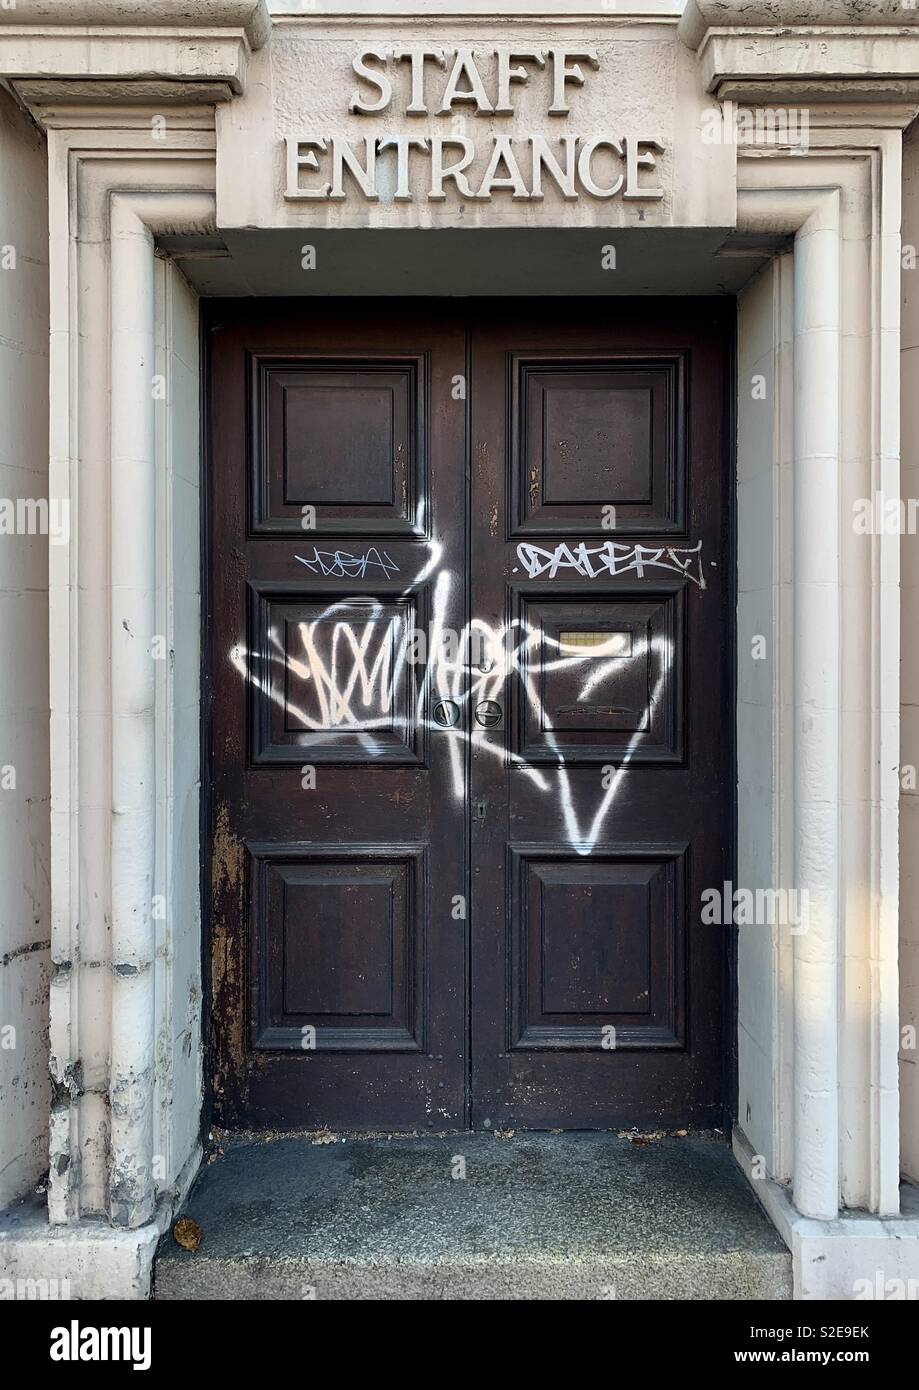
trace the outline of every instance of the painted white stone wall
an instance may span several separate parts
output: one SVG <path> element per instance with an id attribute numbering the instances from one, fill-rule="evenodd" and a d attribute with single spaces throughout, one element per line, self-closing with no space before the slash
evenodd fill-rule
<path id="1" fill-rule="evenodd" d="M 791 255 L 777 256 L 738 296 L 737 517 L 737 887 L 754 891 L 789 885 L 790 845 L 782 843 L 779 798 L 787 796 L 790 777 L 788 750 L 777 712 L 789 663 L 790 601 L 789 548 L 786 542 L 791 471 L 791 412 L 781 392 L 791 351 Z M 791 1178 L 790 1135 L 782 1116 L 792 1090 L 790 1038 L 782 1020 L 779 992 L 791 973 L 791 941 L 786 925 L 738 927 L 738 1126 L 754 1154 L 763 1160 L 761 1173 L 784 1183 Z"/>
<path id="2" fill-rule="evenodd" d="M 16 499 L 48 499 L 48 266 L 47 165 L 44 137 L 5 91 L 0 92 L 0 505 L 0 768 L 0 1028 L 0 1208 L 24 1193 L 46 1169 L 49 1101 L 47 1021 L 50 954 L 48 666 L 48 534 L 8 534 Z M 20 509 L 20 518 L 28 527 L 39 512 Z"/>
<path id="3" fill-rule="evenodd" d="M 900 818 L 900 971 L 901 1027 L 919 1029 L 919 789 L 901 777 Z M 919 535 L 904 535 L 901 546 L 901 767 L 919 767 Z M 919 497 L 919 266 L 902 272 L 901 311 L 902 403 L 901 492 L 904 499 Z M 901 1045 L 900 1066 L 901 1165 L 904 1175 L 919 1182 L 919 1050 Z M 903 155 L 903 236 L 905 268 L 912 264 L 909 248 L 919 248 L 919 126 L 914 126 L 905 137 Z"/>
<path id="4" fill-rule="evenodd" d="M 156 319 L 157 437 L 158 527 L 156 633 L 162 640 L 162 656 L 157 663 L 156 713 L 158 769 L 156 893 L 164 912 L 156 917 L 157 1074 L 154 1119 L 154 1179 L 158 1192 L 172 1192 L 198 1141 L 202 1097 L 199 818 L 200 766 L 199 684 L 200 661 L 199 472 L 199 322 L 197 298 L 173 263 L 158 259 L 155 268 Z"/>

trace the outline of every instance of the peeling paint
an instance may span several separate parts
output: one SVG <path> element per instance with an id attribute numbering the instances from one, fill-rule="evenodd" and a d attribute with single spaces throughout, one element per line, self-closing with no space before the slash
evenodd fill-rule
<path id="1" fill-rule="evenodd" d="M 245 846 L 231 831 L 227 805 L 217 805 L 211 853 L 211 881 L 213 905 L 211 940 L 212 966 L 212 1007 L 214 1015 L 223 1021 L 216 1040 L 213 1073 L 213 1092 L 232 1106 L 231 1081 L 244 1085 L 245 1027 L 242 1011 L 235 1006 L 244 986 L 245 966 L 241 934 L 230 929 L 230 923 L 243 921 L 245 905 Z"/>
<path id="2" fill-rule="evenodd" d="M 128 977 L 140 975 L 146 970 L 150 968 L 148 963 L 138 967 L 132 963 L 125 962 L 121 963 L 113 963 L 112 970 L 114 975 L 121 977 Z"/>
<path id="3" fill-rule="evenodd" d="M 0 957 L 0 967 L 6 966 L 15 960 L 27 955 L 50 949 L 51 944 L 50 940 L 40 940 L 20 947 L 1 956 Z"/>
<path id="4" fill-rule="evenodd" d="M 80 1060 L 62 1065 L 59 1059 L 53 1053 L 48 1063 L 51 1079 L 51 1109 L 68 1107 L 84 1093 L 84 1083 L 83 1066 Z"/>

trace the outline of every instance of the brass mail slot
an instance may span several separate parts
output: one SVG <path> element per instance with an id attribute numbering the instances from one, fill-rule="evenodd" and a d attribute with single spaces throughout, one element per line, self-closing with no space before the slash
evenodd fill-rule
<path id="1" fill-rule="evenodd" d="M 561 631 L 558 640 L 560 651 L 568 655 L 590 656 L 596 658 L 626 658 L 632 656 L 632 635 L 630 631 Z"/>

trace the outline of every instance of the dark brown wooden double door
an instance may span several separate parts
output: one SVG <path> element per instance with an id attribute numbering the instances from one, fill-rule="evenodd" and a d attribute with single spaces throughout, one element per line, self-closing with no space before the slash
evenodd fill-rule
<path id="1" fill-rule="evenodd" d="M 722 1117 L 722 1018 L 729 929 L 701 922 L 700 893 L 730 877 L 731 798 L 729 489 L 724 409 L 729 314 L 721 301 L 454 302 L 407 309 L 405 303 L 212 301 L 208 306 L 207 616 L 212 1077 L 215 1119 L 230 1126 L 426 1129 L 706 1124 Z"/>

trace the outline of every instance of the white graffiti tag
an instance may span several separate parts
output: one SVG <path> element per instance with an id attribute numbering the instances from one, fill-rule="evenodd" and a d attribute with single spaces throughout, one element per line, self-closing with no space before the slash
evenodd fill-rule
<path id="1" fill-rule="evenodd" d="M 679 574 L 702 588 L 706 588 L 701 557 L 701 541 L 692 547 L 650 546 L 611 541 L 594 545 L 581 542 L 571 546 L 563 542 L 547 549 L 527 542 L 517 546 L 518 559 L 530 578 L 546 577 L 552 579 L 562 573 L 590 579 L 634 575 L 642 578 L 647 570 L 663 570 Z"/>
<path id="2" fill-rule="evenodd" d="M 442 545 L 434 541 L 421 572 L 397 594 L 338 597 L 303 620 L 270 624 L 265 649 L 256 655 L 237 644 L 229 655 L 234 668 L 299 729 L 304 759 L 318 736 L 356 740 L 370 759 L 399 732 L 412 736 L 419 724 L 434 730 L 447 750 L 452 794 L 461 800 L 466 794 L 467 740 L 475 757 L 495 758 L 530 779 L 534 792 L 554 798 L 562 816 L 567 840 L 578 855 L 590 854 L 603 832 L 671 681 L 676 653 L 671 635 L 609 624 L 553 634 L 516 617 L 495 625 L 476 618 L 454 631 L 447 616 L 456 612 L 457 577 L 442 567 Z M 601 543 L 519 544 L 516 555 L 530 579 L 552 580 L 559 574 L 591 579 L 669 571 L 704 590 L 701 544 L 682 548 L 606 541 Z M 590 795 L 566 734 L 555 727 L 556 716 L 622 714 L 629 673 L 639 670 L 646 685 L 645 709 L 625 739 L 611 743 L 609 777 Z M 530 765 L 505 736 L 496 737 L 476 724 L 473 712 L 482 701 L 505 706 L 514 688 L 556 762 Z M 313 555 L 295 558 L 314 574 L 326 578 L 392 577 L 399 569 L 387 553 L 369 545 L 362 553 L 314 548 Z M 414 605 L 406 602 L 430 580 L 432 604 L 423 628 L 412 627 Z M 434 720 L 434 711 L 444 703 L 455 708 L 456 720 L 451 727 Z M 563 681 L 564 696 L 554 704 L 548 677 Z"/>
<path id="3" fill-rule="evenodd" d="M 314 555 L 309 558 L 298 555 L 294 558 L 311 571 L 324 577 L 341 578 L 365 578 L 369 572 L 381 572 L 386 579 L 399 572 L 399 568 L 385 551 L 381 552 L 375 547 L 370 547 L 363 555 L 356 555 L 348 551 L 338 550 L 332 551 L 320 550 L 314 545 Z"/>

